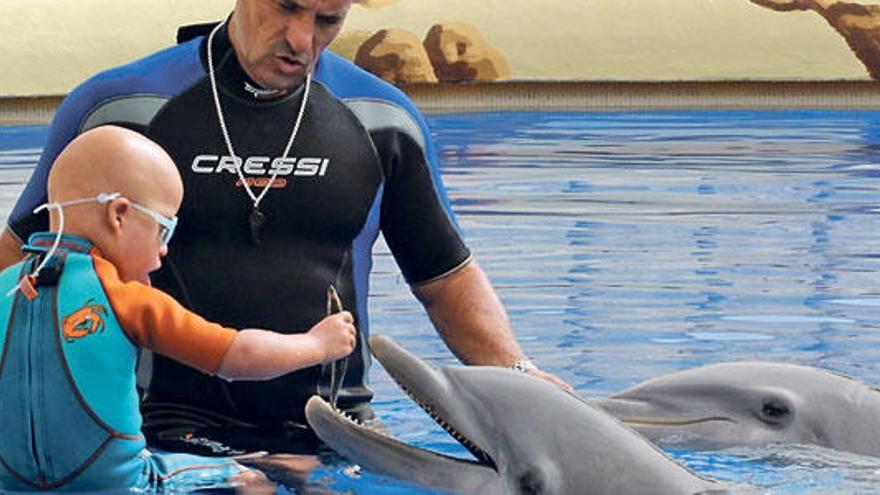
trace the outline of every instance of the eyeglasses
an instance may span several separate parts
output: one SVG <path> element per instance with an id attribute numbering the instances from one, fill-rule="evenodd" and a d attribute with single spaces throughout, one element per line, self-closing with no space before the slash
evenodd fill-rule
<path id="1" fill-rule="evenodd" d="M 150 208 L 129 200 L 129 204 L 134 208 L 148 215 L 159 224 L 159 241 L 162 246 L 167 246 L 171 239 L 177 226 L 178 220 L 176 216 L 167 217 Z M 57 207 L 69 206 L 92 202 L 96 202 L 100 204 L 105 204 L 111 201 L 122 197 L 122 193 L 117 192 L 113 193 L 101 193 L 94 197 L 90 198 L 85 198 L 72 200 L 56 204 Z M 41 205 L 35 212 L 39 210 L 48 205 Z"/>
<path id="2" fill-rule="evenodd" d="M 129 200 L 132 207 L 148 215 L 159 224 L 159 241 L 162 246 L 167 246 L 171 239 L 177 226 L 178 220 L 176 216 L 167 217 L 149 208 L 139 204 L 133 201 Z"/>
<path id="3" fill-rule="evenodd" d="M 134 208 L 148 215 L 159 224 L 159 241 L 161 246 L 167 246 L 171 239 L 177 226 L 178 218 L 175 216 L 167 217 L 159 213 L 152 209 L 130 200 L 129 204 Z M 116 192 L 111 194 L 101 193 L 95 199 L 99 204 L 104 204 L 110 201 L 121 197 L 121 193 Z"/>

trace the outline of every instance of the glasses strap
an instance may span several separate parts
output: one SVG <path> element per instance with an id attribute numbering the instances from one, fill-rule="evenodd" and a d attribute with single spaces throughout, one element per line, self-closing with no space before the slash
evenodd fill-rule
<path id="1" fill-rule="evenodd" d="M 40 205 L 33 210 L 34 215 L 45 210 L 57 210 L 59 221 L 58 228 L 52 245 L 33 272 L 23 278 L 37 279 L 41 271 L 48 263 L 57 250 L 62 238 L 64 229 L 64 212 L 63 207 L 95 202 L 101 204 L 105 204 L 122 196 L 120 192 L 113 193 L 100 193 L 94 197 L 71 200 L 64 202 L 48 202 Z M 17 284 L 6 293 L 7 297 L 11 297 L 14 293 L 22 287 L 22 279 Z"/>

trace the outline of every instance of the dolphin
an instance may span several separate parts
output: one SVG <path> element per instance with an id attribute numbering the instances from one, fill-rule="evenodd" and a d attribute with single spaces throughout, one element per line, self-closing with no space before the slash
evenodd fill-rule
<path id="1" fill-rule="evenodd" d="M 353 422 L 316 395 L 306 405 L 306 419 L 320 439 L 353 462 L 371 471 L 447 492 L 473 494 L 551 494 L 632 495 L 729 493 L 731 487 L 699 475 L 671 459 L 650 442 L 606 413 L 552 384 L 516 371 L 497 367 L 457 366 L 434 368 L 383 336 L 372 336 L 369 341 L 372 351 L 391 376 L 421 408 L 474 455 L 475 460 L 460 459 L 415 447 Z"/>
<path id="2" fill-rule="evenodd" d="M 880 390 L 851 377 L 818 368 L 790 364 L 762 362 L 735 362 L 717 364 L 680 371 L 652 379 L 606 398 L 590 401 L 649 438 L 666 446 L 674 445 L 692 449 L 714 449 L 742 446 L 756 446 L 774 443 L 812 444 L 864 455 L 880 456 Z"/>

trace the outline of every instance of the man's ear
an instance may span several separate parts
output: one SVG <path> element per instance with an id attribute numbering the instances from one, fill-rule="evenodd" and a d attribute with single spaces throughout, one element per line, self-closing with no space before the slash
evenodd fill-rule
<path id="1" fill-rule="evenodd" d="M 129 200 L 125 198 L 118 198 L 112 200 L 106 204 L 105 211 L 105 221 L 108 227 L 114 236 L 120 235 L 127 222 L 127 214 L 131 211 L 131 206 Z"/>

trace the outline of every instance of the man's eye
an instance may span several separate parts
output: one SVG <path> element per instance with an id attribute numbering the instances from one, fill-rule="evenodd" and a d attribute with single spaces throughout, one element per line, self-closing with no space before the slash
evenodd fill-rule
<path id="1" fill-rule="evenodd" d="M 326 26 L 333 26 L 337 25 L 341 23 L 343 19 L 341 16 L 337 16 L 335 15 L 331 16 L 317 15 L 316 18 L 316 23 Z"/>
<path id="2" fill-rule="evenodd" d="M 297 12 L 300 10 L 300 6 L 298 4 L 285 1 L 280 1 L 279 5 L 281 9 L 287 12 Z"/>

